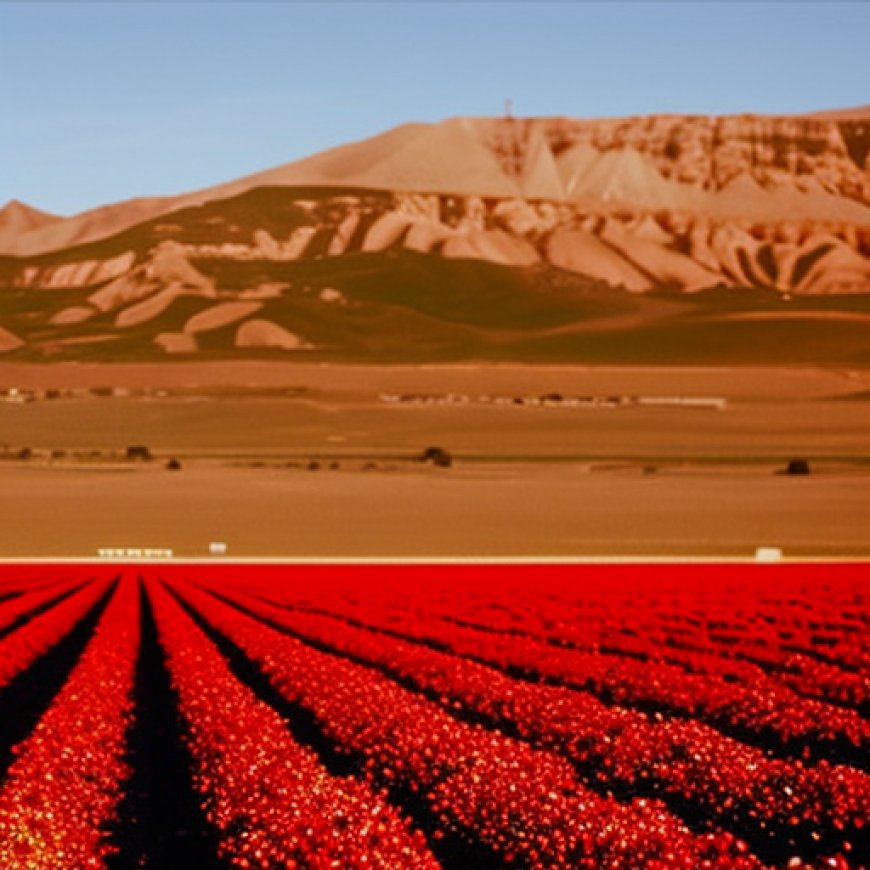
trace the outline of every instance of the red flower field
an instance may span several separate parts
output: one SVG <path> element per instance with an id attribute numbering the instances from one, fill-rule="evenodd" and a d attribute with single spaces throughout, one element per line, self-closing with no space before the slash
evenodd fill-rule
<path id="1" fill-rule="evenodd" d="M 870 568 L 858 565 L 201 565 L 8 566 L 0 570 L 0 868 L 499 868 L 648 868 L 870 867 Z"/>

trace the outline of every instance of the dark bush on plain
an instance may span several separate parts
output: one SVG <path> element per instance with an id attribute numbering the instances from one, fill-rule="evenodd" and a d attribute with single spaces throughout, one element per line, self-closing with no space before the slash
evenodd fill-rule
<path id="1" fill-rule="evenodd" d="M 442 448 L 435 446 L 426 449 L 420 457 L 420 461 L 425 463 L 429 462 L 438 467 L 451 467 L 453 459 L 450 453 Z"/>

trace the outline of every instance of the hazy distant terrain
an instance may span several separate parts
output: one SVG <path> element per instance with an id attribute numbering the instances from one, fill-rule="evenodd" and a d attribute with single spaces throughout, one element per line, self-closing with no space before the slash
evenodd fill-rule
<path id="1" fill-rule="evenodd" d="M 13 201 L 0 212 L 0 351 L 13 359 L 44 361 L 63 359 L 119 361 L 237 357 L 366 362 L 496 360 L 572 362 L 865 364 L 870 358 L 870 122 L 865 108 L 825 116 L 783 117 L 656 116 L 595 121 L 553 118 L 454 119 L 437 124 L 413 124 L 196 194 L 125 202 L 61 220 Z"/>

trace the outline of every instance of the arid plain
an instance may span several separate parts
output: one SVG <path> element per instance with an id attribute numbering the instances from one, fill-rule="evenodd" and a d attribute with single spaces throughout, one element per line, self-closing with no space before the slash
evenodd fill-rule
<path id="1" fill-rule="evenodd" d="M 870 552 L 870 108 L 794 116 L 657 115 L 625 118 L 454 118 L 433 124 L 409 124 L 229 183 L 177 196 L 128 200 L 64 218 L 12 201 L 0 210 L 0 555 L 91 556 L 102 548 L 163 549 L 195 557 L 222 541 L 229 556 L 751 556 L 758 547 L 779 547 L 788 555 L 846 557 Z"/>
<path id="2" fill-rule="evenodd" d="M 0 465 L 4 498 L 0 501 L 1 549 L 5 556 L 94 556 L 100 548 L 168 548 L 183 556 L 207 556 L 210 541 L 225 542 L 229 556 L 309 557 L 751 556 L 759 545 L 781 547 L 786 555 L 840 557 L 868 554 L 870 542 L 870 371 L 798 368 L 680 368 L 478 365 L 430 366 L 358 366 L 220 362 L 141 365 L 1 365 L 0 380 L 26 391 L 58 390 L 54 399 L 0 403 L 0 423 L 7 458 Z M 449 468 L 419 461 L 426 447 L 446 450 L 453 460 Z M 809 461 L 809 476 L 781 474 L 795 457 Z M 151 461 L 127 459 L 126 449 L 137 444 L 149 448 Z M 166 469 L 172 457 L 182 468 Z"/>

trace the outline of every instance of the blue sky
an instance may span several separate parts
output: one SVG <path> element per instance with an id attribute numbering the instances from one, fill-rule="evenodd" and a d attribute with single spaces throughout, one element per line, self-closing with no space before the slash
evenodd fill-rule
<path id="1" fill-rule="evenodd" d="M 435 121 L 452 115 L 499 115 L 508 96 L 517 115 L 605 116 L 659 112 L 731 113 L 744 111 L 786 113 L 870 103 L 870 4 L 861 2 L 693 2 L 563 3 L 485 2 L 222 2 L 0 2 L 0 203 L 14 197 L 62 215 L 131 196 L 175 193 L 225 181 L 413 120 Z"/>

